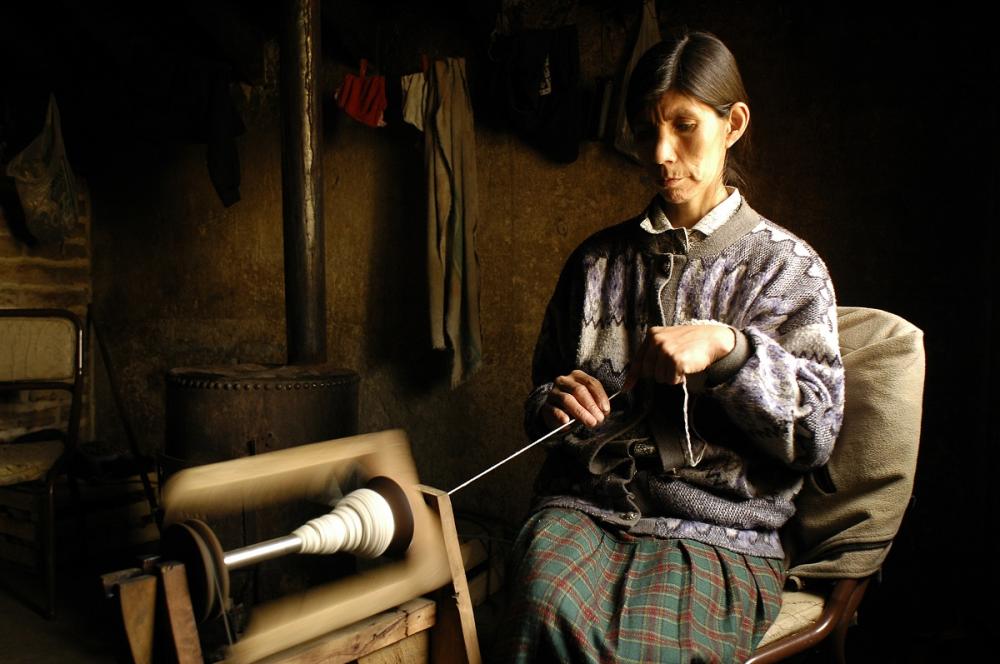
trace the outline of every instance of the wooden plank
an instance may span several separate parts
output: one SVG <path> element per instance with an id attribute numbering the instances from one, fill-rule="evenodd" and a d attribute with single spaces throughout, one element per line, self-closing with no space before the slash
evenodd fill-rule
<path id="1" fill-rule="evenodd" d="M 103 500 L 128 498 L 129 501 L 145 502 L 145 496 L 140 475 L 136 474 L 129 477 L 110 480 L 90 480 L 82 479 L 78 481 L 78 485 L 81 497 L 85 502 L 99 502 Z M 56 482 L 57 499 L 61 501 L 72 501 L 72 494 L 68 481 L 64 475 Z M 155 472 L 150 472 L 147 476 L 154 488 L 158 485 L 158 479 Z"/>
<path id="2" fill-rule="evenodd" d="M 501 570 L 496 567 L 490 567 L 482 571 L 472 578 L 468 580 L 469 593 L 471 602 L 474 607 L 483 603 L 491 595 L 496 592 L 502 587 L 503 577 Z"/>
<path id="3" fill-rule="evenodd" d="M 0 559 L 31 567 L 40 568 L 39 559 L 39 552 L 16 541 L 0 538 Z"/>
<path id="4" fill-rule="evenodd" d="M 115 587 L 120 583 L 126 580 L 140 575 L 144 571 L 136 567 L 134 568 L 129 568 L 108 573 L 101 575 L 101 581 L 103 590 L 106 596 L 112 595 L 115 591 Z"/>
<path id="5" fill-rule="evenodd" d="M 10 535 L 24 541 L 32 541 L 36 539 L 37 528 L 35 523 L 26 520 L 14 518 L 6 514 L 0 513 L 0 534 Z"/>
<path id="6" fill-rule="evenodd" d="M 461 543 L 461 554 L 463 566 L 466 571 L 470 570 L 486 561 L 488 557 L 488 552 L 482 541 L 478 539 L 471 539 Z"/>
<path id="7" fill-rule="evenodd" d="M 0 513 L 8 517 L 19 521 L 30 522 L 38 522 L 37 506 L 31 510 L 23 510 L 13 506 L 0 504 Z"/>
<path id="8" fill-rule="evenodd" d="M 133 525 L 106 531 L 105 537 L 88 536 L 87 545 L 88 553 L 92 555 L 110 551 L 120 551 L 159 540 L 159 531 L 154 523 L 149 523 L 142 526 Z"/>
<path id="9" fill-rule="evenodd" d="M 85 514 L 85 521 L 90 530 L 102 530 L 112 528 L 131 527 L 153 522 L 149 507 L 145 502 L 110 505 L 100 510 L 87 510 Z M 59 514 L 56 525 L 58 530 L 72 532 L 74 528 L 78 528 L 79 520 L 77 510 L 66 507 Z"/>
<path id="10" fill-rule="evenodd" d="M 176 658 L 177 664 L 203 664 L 201 648 L 188 589 L 184 565 L 176 562 L 165 562 L 160 565 L 159 571 L 169 636 L 173 647 L 172 653 Z"/>
<path id="11" fill-rule="evenodd" d="M 37 499 L 38 490 L 22 487 L 0 487 L 0 506 L 8 506 L 34 515 L 36 511 Z"/>
<path id="12" fill-rule="evenodd" d="M 98 513 L 136 504 L 144 504 L 147 514 L 150 510 L 144 495 L 141 491 L 126 491 L 122 489 L 117 493 L 108 493 L 104 492 L 98 497 L 92 497 L 81 482 L 80 498 L 79 502 L 73 500 L 71 496 L 57 497 L 56 507 L 62 512 L 71 513 L 77 510 L 78 506 L 82 506 L 87 514 Z"/>
<path id="13" fill-rule="evenodd" d="M 92 485 L 80 480 L 81 501 L 87 513 L 88 525 L 90 519 L 108 509 L 123 509 L 131 515 L 149 515 L 149 509 L 141 487 L 118 485 Z M 23 515 L 33 521 L 38 521 L 37 502 L 39 495 L 44 495 L 44 486 L 31 485 L 0 487 L 0 511 L 16 511 L 15 518 Z M 64 477 L 61 477 L 55 487 L 56 512 L 58 526 L 64 521 L 73 521 L 77 519 L 76 508 Z"/>
<path id="14" fill-rule="evenodd" d="M 446 553 L 452 576 L 452 583 L 434 594 L 438 605 L 438 618 L 431 635 L 431 660 L 437 664 L 481 664 L 481 656 L 460 544 L 458 540 L 453 510 L 447 493 L 432 487 L 417 485 L 427 502 L 439 515 Z"/>
<path id="15" fill-rule="evenodd" d="M 84 543 L 71 544 L 72 540 L 69 532 L 57 534 L 56 558 L 59 564 L 68 564 L 85 553 L 89 560 L 98 561 L 109 558 L 120 558 L 136 552 L 153 548 L 159 537 L 159 532 L 153 523 L 141 529 L 129 528 L 110 530 L 102 537 L 89 530 L 84 550 Z M 78 548 L 74 548 L 78 544 Z"/>
<path id="16" fill-rule="evenodd" d="M 405 603 L 396 608 L 373 616 L 262 660 L 269 663 L 278 662 L 285 664 L 341 664 L 354 661 L 427 630 L 434 625 L 436 617 L 436 606 L 432 600 L 425 598 L 416 598 Z"/>
<path id="17" fill-rule="evenodd" d="M 151 575 L 140 575 L 120 581 L 117 585 L 117 590 L 122 628 L 126 638 L 126 651 L 134 664 L 152 664 L 154 656 L 154 630 L 156 618 L 157 578 Z"/>
<path id="18" fill-rule="evenodd" d="M 428 631 L 423 631 L 406 638 L 396 643 L 381 649 L 371 654 L 358 658 L 358 664 L 426 664 L 430 663 L 429 654 L 429 644 L 430 640 Z"/>

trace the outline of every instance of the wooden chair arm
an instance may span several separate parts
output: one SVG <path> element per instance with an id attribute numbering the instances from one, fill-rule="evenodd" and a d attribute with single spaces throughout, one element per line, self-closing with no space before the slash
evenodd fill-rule
<path id="1" fill-rule="evenodd" d="M 818 621 L 806 629 L 773 642 L 763 647 L 747 660 L 745 664 L 770 664 L 781 661 L 793 655 L 804 651 L 818 644 L 829 637 L 836 631 L 839 637 L 845 634 L 871 577 L 859 579 L 842 579 L 836 580 Z M 842 657 L 842 639 L 837 648 Z"/>

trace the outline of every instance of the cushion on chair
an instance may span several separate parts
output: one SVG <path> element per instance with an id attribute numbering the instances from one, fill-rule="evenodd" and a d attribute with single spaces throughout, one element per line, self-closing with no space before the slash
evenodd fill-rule
<path id="1" fill-rule="evenodd" d="M 0 444 L 0 486 L 5 486 L 42 479 L 52 467 L 63 452 L 64 447 L 61 441 L 44 441 L 43 442 L 16 444 L 12 443 Z"/>
<path id="2" fill-rule="evenodd" d="M 846 377 L 845 411 L 842 429 L 825 470 L 836 491 L 828 494 L 822 476 L 810 475 L 797 499 L 797 512 L 781 532 L 791 562 L 788 574 L 804 578 L 860 578 L 873 574 L 881 565 L 898 530 L 912 491 L 919 439 L 924 373 L 923 332 L 899 316 L 875 309 L 840 307 L 838 311 L 840 342 Z"/>
<path id="3" fill-rule="evenodd" d="M 783 637 L 801 632 L 815 624 L 822 616 L 825 599 L 823 595 L 800 591 L 786 592 L 782 593 L 782 605 L 778 617 L 765 634 L 756 649 L 758 649 Z"/>
<path id="4" fill-rule="evenodd" d="M 0 346 L 0 381 L 70 381 L 74 380 L 77 337 L 75 325 L 69 320 L 60 318 L 0 317 L 0 338 L 3 342 Z"/>

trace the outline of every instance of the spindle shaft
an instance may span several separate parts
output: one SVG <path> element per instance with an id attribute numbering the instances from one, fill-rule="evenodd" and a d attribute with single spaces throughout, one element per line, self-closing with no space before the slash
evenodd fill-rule
<path id="1" fill-rule="evenodd" d="M 277 538 L 235 549 L 224 554 L 223 560 L 226 568 L 230 571 L 250 566 L 268 560 L 300 552 L 302 545 L 302 539 L 294 534 Z"/>

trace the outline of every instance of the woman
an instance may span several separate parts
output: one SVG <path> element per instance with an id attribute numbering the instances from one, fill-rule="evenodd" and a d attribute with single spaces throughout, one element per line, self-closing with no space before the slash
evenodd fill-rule
<path id="1" fill-rule="evenodd" d="M 526 402 L 526 428 L 532 439 L 575 417 L 582 424 L 552 442 L 536 485 L 539 498 L 515 545 L 511 606 L 500 639 L 506 661 L 665 661 L 732 662 L 745 660 L 777 615 L 784 576 L 783 552 L 777 532 L 791 514 L 804 473 L 826 462 L 840 427 L 843 408 L 843 371 L 838 348 L 834 293 L 825 265 L 807 244 L 752 209 L 741 194 L 736 150 L 745 145 L 751 113 L 734 57 L 713 34 L 693 32 L 655 46 L 641 58 L 631 77 L 626 106 L 642 157 L 660 190 L 642 215 L 593 234 L 568 258 L 546 312 L 533 363 L 534 388 Z"/>

